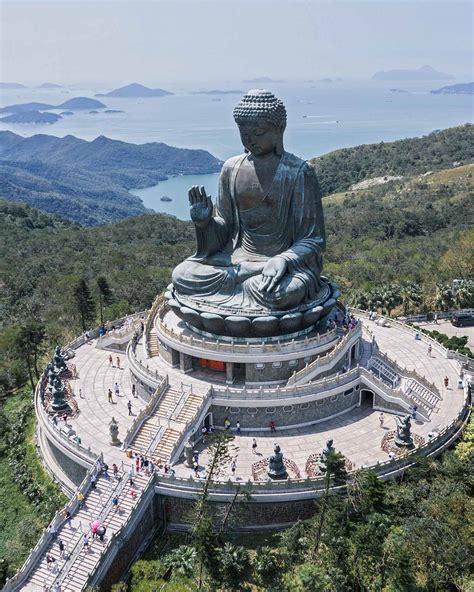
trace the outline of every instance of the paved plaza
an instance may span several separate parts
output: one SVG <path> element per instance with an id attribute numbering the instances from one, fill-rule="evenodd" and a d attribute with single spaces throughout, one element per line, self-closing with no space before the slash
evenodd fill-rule
<path id="1" fill-rule="evenodd" d="M 329 438 L 333 438 L 335 447 L 358 467 L 387 459 L 387 455 L 380 448 L 381 439 L 386 431 L 395 429 L 395 415 L 386 412 L 383 429 L 379 422 L 379 412 L 363 406 L 335 418 L 302 428 L 279 430 L 274 434 L 267 431 L 245 432 L 245 426 L 242 422 L 242 433 L 235 438 L 236 454 L 236 479 L 247 480 L 251 475 L 252 463 L 271 454 L 275 440 L 279 443 L 285 456 L 297 463 L 303 477 L 306 460 L 311 453 L 320 452 Z M 71 422 L 74 430 L 81 438 L 83 445 L 88 446 L 95 452 L 103 452 L 108 463 L 126 461 L 125 452 L 110 445 L 108 425 L 113 415 L 118 422 L 120 430 L 119 437 L 123 439 L 134 418 L 128 414 L 127 403 L 131 399 L 134 415 L 146 404 L 139 398 L 132 398 L 129 368 L 125 354 L 119 354 L 120 368 L 116 365 L 117 354 L 113 353 L 114 368 L 109 365 L 109 352 L 95 348 L 95 341 L 91 341 L 78 349 L 74 360 L 80 376 L 71 382 L 81 412 Z M 373 332 L 380 349 L 406 369 L 413 369 L 434 383 L 442 394 L 442 400 L 427 423 L 417 421 L 413 423 L 413 431 L 426 438 L 429 432 L 439 430 L 454 419 L 462 406 L 463 391 L 457 388 L 458 368 L 456 361 L 446 359 L 435 346 L 429 356 L 426 342 L 416 340 L 412 334 L 398 326 L 381 327 L 370 321 L 364 320 L 365 325 Z M 178 369 L 172 368 L 157 356 L 147 361 L 151 369 L 168 375 L 172 387 L 179 389 L 183 376 Z M 185 376 L 187 384 L 192 383 L 194 392 L 205 393 L 212 382 L 222 383 L 222 376 L 200 373 Z M 107 392 L 109 388 L 113 391 L 116 381 L 119 385 L 120 397 L 113 396 L 114 404 L 108 403 Z M 189 477 L 191 472 L 182 462 L 175 466 L 177 475 Z M 203 468 L 207 461 L 207 453 L 200 444 L 200 463 Z M 251 444 L 253 436 L 257 439 L 258 455 L 252 454 Z M 446 375 L 450 382 L 447 390 L 444 385 Z M 82 389 L 82 399 L 78 397 Z"/>

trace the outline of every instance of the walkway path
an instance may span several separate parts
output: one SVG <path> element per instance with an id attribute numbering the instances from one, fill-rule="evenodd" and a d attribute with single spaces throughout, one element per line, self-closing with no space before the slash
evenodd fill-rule
<path id="1" fill-rule="evenodd" d="M 123 451 L 116 447 L 110 445 L 109 423 L 113 415 L 119 424 L 119 439 L 123 439 L 134 418 L 145 403 L 141 398 L 132 398 L 130 373 L 125 354 L 112 353 L 113 361 L 113 367 L 109 366 L 109 356 L 111 352 L 95 348 L 95 339 L 76 350 L 74 361 L 80 377 L 69 381 L 75 393 L 80 412 L 77 417 L 69 421 L 85 447 L 90 446 L 93 451 L 98 453 L 103 452 L 105 458 L 110 467 L 113 462 L 120 464 L 125 458 Z M 108 389 L 113 390 L 113 403 L 109 403 L 107 396 Z M 130 399 L 132 403 L 132 411 L 133 415 L 129 415 L 127 403 Z M 115 397 L 115 383 L 118 383 L 120 395 Z M 117 355 L 120 360 L 120 369 L 116 365 Z M 79 389 L 82 389 L 82 398 L 79 398 Z"/>
<path id="2" fill-rule="evenodd" d="M 65 521 L 58 531 L 58 536 L 51 543 L 22 590 L 36 592 L 43 591 L 45 585 L 51 586 L 58 581 L 62 584 L 62 591 L 73 592 L 82 590 L 90 574 L 99 560 L 103 548 L 112 535 L 119 530 L 129 516 L 149 478 L 143 474 L 134 475 L 134 484 L 135 498 L 130 495 L 131 488 L 128 483 L 127 474 L 121 474 L 121 482 L 111 478 L 99 477 L 95 488 L 90 490 L 85 499 L 85 505 L 75 513 L 70 523 Z M 93 538 L 90 529 L 90 524 L 97 519 L 107 528 L 103 543 L 97 538 Z M 61 559 L 58 542 L 60 538 L 66 546 L 66 555 Z M 89 535 L 88 553 L 83 550 L 83 536 L 85 532 Z M 48 569 L 46 558 L 47 554 L 51 555 L 55 560 L 52 569 Z M 114 495 L 118 496 L 119 500 L 118 509 L 112 508 L 111 501 Z"/>

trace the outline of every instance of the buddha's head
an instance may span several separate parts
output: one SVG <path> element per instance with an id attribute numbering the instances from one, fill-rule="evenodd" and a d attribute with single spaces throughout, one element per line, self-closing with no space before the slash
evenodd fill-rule
<path id="1" fill-rule="evenodd" d="M 233 114 L 239 129 L 241 139 L 246 151 L 258 157 L 274 153 L 280 156 L 283 152 L 283 135 L 286 125 L 286 110 L 283 102 L 276 97 L 271 92 L 264 90 L 249 90 L 235 108 Z"/>

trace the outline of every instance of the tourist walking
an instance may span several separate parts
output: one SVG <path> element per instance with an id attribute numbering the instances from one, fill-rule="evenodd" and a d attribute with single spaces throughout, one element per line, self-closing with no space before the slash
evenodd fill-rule
<path id="1" fill-rule="evenodd" d="M 414 403 L 412 410 L 412 418 L 415 419 L 416 419 L 416 415 L 418 406 L 415 404 Z"/>
<path id="2" fill-rule="evenodd" d="M 199 478 L 199 466 L 198 462 L 194 461 L 193 464 L 194 474 L 195 478 Z"/>
<path id="3" fill-rule="evenodd" d="M 444 381 L 444 385 L 446 389 L 448 388 L 449 384 L 449 380 L 448 376 L 445 376 Z"/>
<path id="4" fill-rule="evenodd" d="M 241 428 L 240 421 L 237 421 L 236 424 L 236 430 L 237 434 L 240 434 L 241 430 Z"/>
<path id="5" fill-rule="evenodd" d="M 276 432 L 276 427 L 274 421 L 270 421 L 269 423 L 270 431 L 273 432 L 271 433 Z"/>
<path id="6" fill-rule="evenodd" d="M 68 524 L 71 529 L 72 527 L 72 516 L 70 512 L 71 511 L 66 511 L 65 514 L 65 524 Z"/>
<path id="7" fill-rule="evenodd" d="M 132 487 L 134 483 L 133 478 L 134 477 L 133 466 L 129 471 L 128 473 L 129 485 Z"/>
<path id="8" fill-rule="evenodd" d="M 117 356 L 116 361 L 117 368 L 119 369 L 121 368 L 120 365 L 120 358 L 121 357 Z"/>
<path id="9" fill-rule="evenodd" d="M 108 359 L 109 363 L 109 367 L 113 367 L 113 359 L 112 354 L 110 354 Z"/>
<path id="10" fill-rule="evenodd" d="M 95 489 L 96 487 L 96 477 L 95 475 L 91 475 L 90 480 L 90 487 L 91 489 Z"/>
<path id="11" fill-rule="evenodd" d="M 82 509 L 84 506 L 85 502 L 85 498 L 83 494 L 79 491 L 78 490 L 76 498 L 77 497 L 79 509 Z"/>
<path id="12" fill-rule="evenodd" d="M 431 357 L 432 351 L 432 346 L 433 345 L 429 344 L 427 349 L 427 353 L 428 357 Z"/>
<path id="13" fill-rule="evenodd" d="M 84 534 L 83 537 L 83 551 L 86 553 L 88 553 L 89 545 L 89 538 L 88 534 Z"/>
<path id="14" fill-rule="evenodd" d="M 118 511 L 119 499 L 117 495 L 113 495 L 115 496 L 112 499 L 112 505 L 114 509 L 114 511 Z"/>
<path id="15" fill-rule="evenodd" d="M 56 582 L 54 586 L 53 587 L 52 592 L 61 592 L 61 586 L 59 582 Z"/>
<path id="16" fill-rule="evenodd" d="M 113 400 L 112 391 L 109 387 L 108 392 L 108 401 L 109 403 L 113 403 Z"/>
<path id="17" fill-rule="evenodd" d="M 233 476 L 235 477 L 236 466 L 236 462 L 234 459 L 231 464 L 231 471 Z"/>
<path id="18" fill-rule="evenodd" d="M 79 390 L 79 398 L 82 399 L 83 397 L 82 393 L 82 389 L 80 387 Z"/>
<path id="19" fill-rule="evenodd" d="M 255 438 L 253 438 L 252 443 L 252 452 L 255 456 L 257 448 L 257 443 Z"/>
<path id="20" fill-rule="evenodd" d="M 49 571 L 53 571 L 54 569 L 54 564 L 56 560 L 52 554 L 48 553 L 46 556 L 47 570 Z"/>
<path id="21" fill-rule="evenodd" d="M 115 395 L 118 397 L 120 393 L 120 388 L 118 382 L 116 382 L 114 387 L 115 391 Z"/>
<path id="22" fill-rule="evenodd" d="M 64 559 L 65 550 L 65 546 L 62 540 L 63 539 L 58 539 L 58 545 L 61 559 Z"/>
<path id="23" fill-rule="evenodd" d="M 383 428 L 384 424 L 384 415 L 382 411 L 379 416 L 380 427 Z"/>
<path id="24" fill-rule="evenodd" d="M 136 473 L 139 473 L 140 469 L 140 458 L 138 454 L 136 454 L 135 457 L 135 469 Z"/>
<path id="25" fill-rule="evenodd" d="M 113 472 L 113 476 L 117 481 L 118 479 L 118 467 L 116 463 L 113 463 L 112 468 Z"/>
<path id="26" fill-rule="evenodd" d="M 225 430 L 229 430 L 231 423 L 228 417 L 227 416 L 224 420 L 224 426 Z"/>
<path id="27" fill-rule="evenodd" d="M 136 387 L 134 383 L 132 385 L 132 397 L 136 398 L 137 397 L 136 392 Z"/>
<path id="28" fill-rule="evenodd" d="M 128 414 L 129 416 L 133 415 L 132 412 L 132 404 L 130 400 L 128 400 L 127 406 L 128 410 Z"/>

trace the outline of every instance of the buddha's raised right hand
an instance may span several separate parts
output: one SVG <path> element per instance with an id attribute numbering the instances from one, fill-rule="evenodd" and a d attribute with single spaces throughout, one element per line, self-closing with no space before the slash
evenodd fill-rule
<path id="1" fill-rule="evenodd" d="M 210 196 L 207 196 L 206 192 L 203 186 L 192 186 L 188 193 L 189 201 L 191 206 L 190 211 L 191 218 L 195 225 L 202 228 L 206 227 L 208 225 L 213 213 L 213 204 Z"/>

